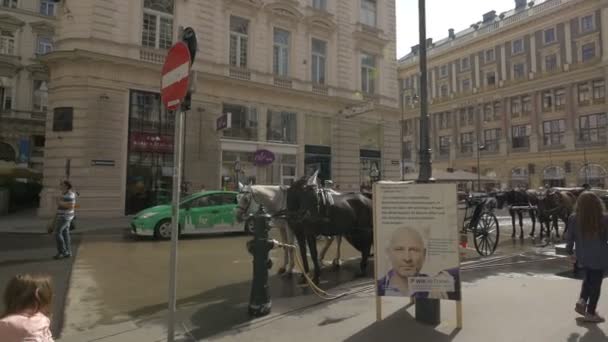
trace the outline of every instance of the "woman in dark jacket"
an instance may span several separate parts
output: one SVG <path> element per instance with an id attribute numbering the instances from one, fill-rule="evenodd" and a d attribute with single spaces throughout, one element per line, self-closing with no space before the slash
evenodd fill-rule
<path id="1" fill-rule="evenodd" d="M 567 243 L 567 252 L 574 258 L 576 263 L 584 270 L 585 274 L 579 299 L 575 306 L 575 311 L 584 316 L 583 321 L 597 323 L 604 322 L 604 318 L 597 314 L 596 309 L 600 294 L 604 272 L 608 267 L 608 218 L 604 214 L 605 209 L 603 203 L 598 196 L 591 192 L 583 192 L 579 197 L 576 204 L 576 214 L 570 217 L 568 224 Z M 574 256 L 573 249 L 576 244 L 576 256 Z"/>

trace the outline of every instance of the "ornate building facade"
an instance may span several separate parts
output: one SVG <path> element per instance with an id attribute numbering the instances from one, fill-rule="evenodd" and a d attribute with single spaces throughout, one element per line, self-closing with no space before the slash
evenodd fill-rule
<path id="1" fill-rule="evenodd" d="M 177 41 L 181 28 L 191 26 L 198 35 L 199 49 L 194 66 L 196 87 L 186 121 L 184 176 L 190 192 L 202 189 L 234 189 L 236 183 L 289 184 L 295 179 L 319 169 L 322 179 L 333 179 L 342 190 L 355 190 L 370 183 L 370 171 L 377 169 L 383 178 L 397 179 L 399 175 L 399 120 L 395 49 L 395 2 L 388 0 L 129 0 L 68 0 L 62 2 L 55 38 L 55 51 L 44 58 L 51 75 L 49 92 L 52 115 L 47 123 L 45 164 L 41 214 L 51 213 L 59 181 L 69 176 L 80 193 L 80 215 L 122 215 L 136 212 L 144 207 L 169 201 L 173 168 L 173 115 L 162 109 L 159 96 L 160 70 L 168 48 Z M 221 131 L 216 130 L 216 119 L 227 112 L 231 117 L 231 128 Z M 356 116 L 349 108 L 367 105 L 369 109 Z"/>
<path id="2" fill-rule="evenodd" d="M 435 42 L 429 39 L 429 93 L 434 167 L 448 170 L 459 169 L 472 171 L 497 179 L 487 187 L 573 186 L 588 183 L 594 186 L 606 186 L 608 163 L 606 80 L 608 73 L 608 2 L 603 0 L 548 0 L 538 4 L 516 0 L 514 9 L 498 14 L 494 11 L 484 14 L 482 20 L 459 32 L 449 31 L 448 38 Z M 400 60 L 398 69 L 402 108 L 406 113 L 404 147 L 411 170 L 415 169 L 418 135 L 418 47 L 413 47 L 411 52 Z"/>

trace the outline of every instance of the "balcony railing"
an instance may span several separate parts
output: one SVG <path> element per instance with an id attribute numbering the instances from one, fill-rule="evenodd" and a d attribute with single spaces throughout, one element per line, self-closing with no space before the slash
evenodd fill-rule
<path id="1" fill-rule="evenodd" d="M 312 87 L 312 92 L 317 95 L 321 95 L 326 96 L 328 95 L 328 88 L 326 85 L 320 84 L 313 84 Z"/>
<path id="2" fill-rule="evenodd" d="M 140 60 L 158 64 L 162 64 L 164 63 L 167 52 L 166 50 L 155 49 L 142 47 L 140 50 Z"/>
<path id="3" fill-rule="evenodd" d="M 229 77 L 242 80 L 247 80 L 247 81 L 251 80 L 251 71 L 247 69 L 235 67 L 231 67 L 229 70 Z"/>
<path id="4" fill-rule="evenodd" d="M 293 82 L 291 79 L 282 77 L 275 76 L 274 79 L 274 85 L 281 88 L 285 88 L 289 89 L 293 88 Z"/>

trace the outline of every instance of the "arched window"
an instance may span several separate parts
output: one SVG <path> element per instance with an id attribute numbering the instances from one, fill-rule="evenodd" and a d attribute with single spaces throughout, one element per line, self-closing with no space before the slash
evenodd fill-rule
<path id="1" fill-rule="evenodd" d="M 14 149 L 9 144 L 0 142 L 0 160 L 12 162 L 16 160 L 16 154 Z"/>
<path id="2" fill-rule="evenodd" d="M 578 181 L 579 185 L 588 184 L 593 187 L 605 188 L 606 184 L 606 178 L 608 177 L 608 173 L 605 168 L 599 165 L 595 164 L 590 164 L 581 168 L 578 173 Z"/>

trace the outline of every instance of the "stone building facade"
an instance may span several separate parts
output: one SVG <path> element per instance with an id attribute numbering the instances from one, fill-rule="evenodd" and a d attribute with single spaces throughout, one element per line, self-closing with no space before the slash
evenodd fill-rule
<path id="1" fill-rule="evenodd" d="M 496 178 L 496 182 L 487 187 L 508 187 L 573 186 L 587 183 L 606 187 L 608 163 L 606 80 L 608 72 L 608 0 L 548 0 L 538 4 L 517 0 L 514 9 L 499 14 L 494 11 L 485 14 L 480 22 L 461 32 L 449 31 L 448 38 L 435 42 L 429 39 L 429 93 L 434 167 L 440 169 L 464 169 Z M 411 52 L 400 60 L 398 68 L 402 108 L 406 117 L 404 146 L 410 169 L 415 170 L 418 135 L 418 47 L 413 47 Z"/>
<path id="2" fill-rule="evenodd" d="M 30 167 L 42 172 L 43 164 L 45 125 L 48 107 L 48 70 L 41 61 L 42 56 L 52 51 L 54 30 L 57 5 L 52 0 L 7 0 L 0 2 L 0 160 L 21 166 Z"/>
<path id="3" fill-rule="evenodd" d="M 181 28 L 191 26 L 198 36 L 199 48 L 193 68 L 196 72 L 196 87 L 186 121 L 184 176 L 190 192 L 202 189 L 233 189 L 236 182 L 264 184 L 289 184 L 295 179 L 319 169 L 323 179 L 331 178 L 343 190 L 356 190 L 370 182 L 370 169 L 377 168 L 382 178 L 395 179 L 399 177 L 399 130 L 398 89 L 395 53 L 395 2 L 388 0 L 197 0 L 191 1 L 153 0 L 80 0 L 62 2 L 57 21 L 55 51 L 43 58 L 50 69 L 49 106 L 54 113 L 47 119 L 44 183 L 40 214 L 51 213 L 59 181 L 69 176 L 79 191 L 80 215 L 125 215 L 170 199 L 173 161 L 173 116 L 161 108 L 159 94 L 160 70 L 168 48 L 177 41 Z M 216 131 L 216 119 L 227 112 L 232 116 L 232 128 Z M 349 109 L 363 105 L 370 108 L 357 116 Z M 255 160 L 261 154 L 272 155 L 273 162 Z"/>

